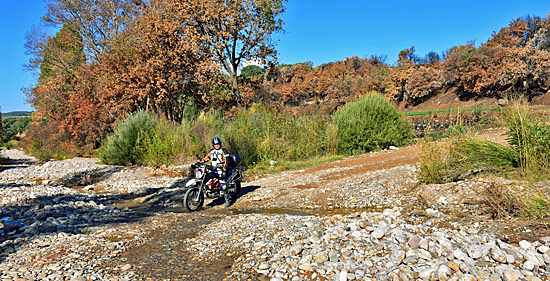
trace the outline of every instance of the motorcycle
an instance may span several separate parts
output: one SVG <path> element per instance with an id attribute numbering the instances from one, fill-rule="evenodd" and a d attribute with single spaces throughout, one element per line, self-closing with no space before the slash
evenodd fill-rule
<path id="1" fill-rule="evenodd" d="M 185 193 L 183 203 L 187 211 L 192 212 L 200 210 L 204 203 L 205 196 L 212 199 L 224 197 L 226 207 L 231 206 L 231 201 L 236 199 L 240 192 L 242 175 L 238 167 L 241 161 L 241 157 L 236 154 L 228 154 L 226 169 L 228 174 L 227 181 L 223 182 L 220 178 L 224 175 L 220 175 L 218 170 L 210 165 L 207 165 L 200 162 L 195 163 L 191 167 L 194 171 L 194 178 L 190 179 L 186 184 L 187 191 Z"/>

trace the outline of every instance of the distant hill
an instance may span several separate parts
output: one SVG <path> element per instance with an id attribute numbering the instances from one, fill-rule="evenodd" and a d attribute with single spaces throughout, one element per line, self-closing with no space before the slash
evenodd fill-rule
<path id="1" fill-rule="evenodd" d="M 2 113 L 2 118 L 7 118 L 24 117 L 30 117 L 30 116 L 32 112 L 30 111 L 11 111 L 13 112 Z"/>

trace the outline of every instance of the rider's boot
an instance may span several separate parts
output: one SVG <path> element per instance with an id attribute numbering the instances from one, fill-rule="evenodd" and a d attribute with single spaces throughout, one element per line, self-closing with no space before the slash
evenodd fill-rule
<path id="1" fill-rule="evenodd" d="M 230 206 L 231 204 L 231 195 L 226 191 L 224 192 L 225 206 L 226 208 Z"/>
<path id="2" fill-rule="evenodd" d="M 221 181 L 222 190 L 224 195 L 225 205 L 226 208 L 230 206 L 231 204 L 231 196 L 227 190 L 227 183 L 226 185 L 225 181 Z"/>

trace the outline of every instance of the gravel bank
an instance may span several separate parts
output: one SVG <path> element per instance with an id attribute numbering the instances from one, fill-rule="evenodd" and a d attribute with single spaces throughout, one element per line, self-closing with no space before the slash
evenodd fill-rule
<path id="1" fill-rule="evenodd" d="M 550 236 L 535 242 L 522 241 L 517 245 L 510 245 L 495 238 L 493 234 L 484 232 L 479 225 L 465 225 L 457 222 L 445 229 L 434 227 L 432 219 L 422 223 L 411 224 L 405 220 L 399 207 L 381 212 L 359 213 L 344 216 L 318 217 L 282 215 L 244 215 L 227 218 L 212 224 L 198 236 L 182 243 L 188 243 L 197 258 L 205 260 L 214 255 L 241 255 L 236 261 L 228 280 L 247 280 L 247 273 L 260 273 L 270 277 L 271 281 L 286 280 L 497 280 L 547 280 L 550 261 L 549 248 Z"/>
<path id="2" fill-rule="evenodd" d="M 336 280 L 550 280 L 550 237 L 516 243 L 507 243 L 498 239 L 495 233 L 482 223 L 475 223 L 471 220 L 455 220 L 450 214 L 455 208 L 474 213 L 486 181 L 475 181 L 441 185 L 418 186 L 414 163 L 374 169 L 356 159 L 353 165 L 346 165 L 342 162 L 327 164 L 324 169 L 287 172 L 249 183 L 243 189 L 246 193 L 228 211 L 215 204 L 197 214 L 175 213 L 166 208 L 185 180 L 176 173 L 183 167 L 173 167 L 169 173 L 163 170 L 140 167 L 101 166 L 96 159 L 74 158 L 0 172 L 0 280 L 160 280 L 163 272 L 171 272 L 169 280 L 220 280 L 220 274 L 208 275 L 205 268 L 195 272 L 195 267 L 213 260 L 223 261 L 216 270 L 221 271 L 226 280 Z M 263 208 L 333 209 L 346 208 L 347 215 L 282 215 L 261 213 Z M 178 264 L 184 264 L 182 273 L 177 271 Z M 245 214 L 239 208 L 258 212 Z M 373 154 L 385 157 L 390 152 Z M 4 154 L 23 155 L 9 151 Z M 144 258 L 128 259 L 131 255 Z"/>

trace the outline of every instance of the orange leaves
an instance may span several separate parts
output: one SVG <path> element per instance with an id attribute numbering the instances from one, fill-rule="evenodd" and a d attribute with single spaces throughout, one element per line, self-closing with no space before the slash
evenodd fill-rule
<path id="1" fill-rule="evenodd" d="M 201 37 L 196 37 L 189 21 L 189 17 L 186 4 L 180 1 L 162 1 L 156 0 L 151 2 L 149 8 L 142 10 L 138 20 L 127 31 L 128 40 L 136 43 L 129 45 L 121 41 L 101 63 L 102 69 L 102 76 L 108 78 L 102 79 L 101 87 L 109 107 L 118 107 L 125 115 L 137 109 L 147 109 L 164 116 L 170 120 L 179 121 L 183 110 L 184 100 L 191 99 L 200 104 L 204 98 L 200 87 L 214 80 L 217 74 L 210 53 L 201 43 Z"/>
<path id="2" fill-rule="evenodd" d="M 515 47 L 520 44 L 527 29 L 527 22 L 521 18 L 519 18 L 511 22 L 509 26 L 501 29 L 498 33 L 494 32 L 491 37 L 492 38 L 487 41 L 486 45 L 490 47 L 498 46 L 507 47 Z"/>
<path id="3" fill-rule="evenodd" d="M 271 93 L 275 100 L 282 100 L 286 105 L 295 106 L 301 105 L 304 102 L 319 104 L 348 101 L 352 100 L 361 93 L 379 89 L 380 80 L 378 76 L 379 68 L 372 65 L 379 65 L 378 58 L 364 59 L 353 57 L 343 61 L 321 65 L 312 69 L 312 63 L 300 63 L 292 65 L 285 65 L 278 67 L 272 67 L 268 73 L 267 78 L 264 82 L 264 86 L 267 91 Z"/>
<path id="4" fill-rule="evenodd" d="M 413 46 L 408 49 L 405 49 L 401 51 L 400 52 L 398 55 L 398 65 L 412 65 L 416 63 L 417 58 L 415 54 L 414 55 L 415 47 Z"/>

